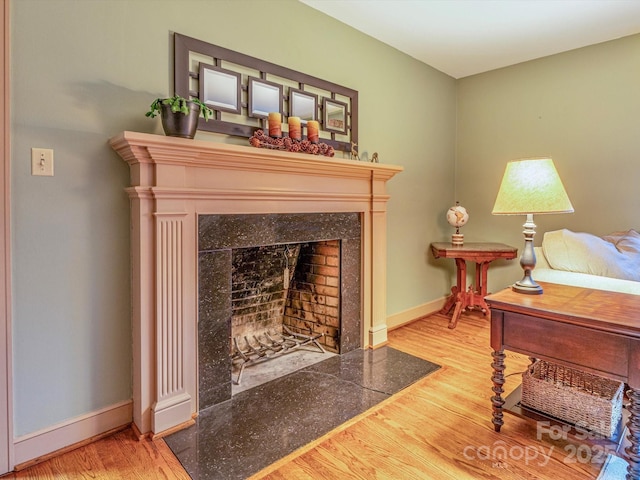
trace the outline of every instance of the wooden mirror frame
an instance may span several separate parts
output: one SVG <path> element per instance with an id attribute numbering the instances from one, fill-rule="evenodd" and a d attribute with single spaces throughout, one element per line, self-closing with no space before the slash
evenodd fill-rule
<path id="1" fill-rule="evenodd" d="M 321 97 L 332 102 L 345 104 L 345 132 L 327 128 L 324 124 L 324 114 L 319 115 L 321 122 L 321 131 L 326 132 L 330 138 L 321 135 L 320 140 L 341 151 L 351 151 L 351 142 L 358 144 L 358 91 L 256 58 L 174 32 L 174 84 L 175 94 L 186 98 L 193 97 L 202 100 L 200 92 L 200 76 L 201 64 L 194 70 L 190 68 L 190 53 L 213 59 L 211 66 L 230 70 L 233 64 L 255 70 L 260 78 L 258 81 L 278 83 L 275 79 L 283 79 L 289 81 L 283 88 L 300 91 L 307 95 L 315 95 L 306 90 L 307 87 L 328 93 Z M 250 138 L 257 128 L 266 128 L 266 120 L 262 120 L 262 127 L 235 122 L 227 119 L 222 120 L 222 111 L 216 110 L 213 117 L 206 123 L 202 117 L 197 125 L 199 130 Z M 249 115 L 250 107 L 247 102 L 241 102 L 241 114 L 227 113 L 227 117 L 237 116 L 239 120 L 257 117 Z M 193 90 L 190 86 L 192 80 L 197 80 L 198 90 Z M 247 90 L 248 86 L 241 81 L 241 90 Z M 289 101 L 288 92 L 282 96 Z M 298 88 L 288 87 L 292 84 L 296 84 Z M 342 137 L 338 141 L 336 134 Z M 347 141 L 343 141 L 345 135 Z"/>

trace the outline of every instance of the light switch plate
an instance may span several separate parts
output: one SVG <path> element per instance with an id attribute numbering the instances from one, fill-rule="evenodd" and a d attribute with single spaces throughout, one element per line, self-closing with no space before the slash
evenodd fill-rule
<path id="1" fill-rule="evenodd" d="M 45 176 L 54 176 L 53 149 L 33 148 L 31 150 L 32 175 Z"/>

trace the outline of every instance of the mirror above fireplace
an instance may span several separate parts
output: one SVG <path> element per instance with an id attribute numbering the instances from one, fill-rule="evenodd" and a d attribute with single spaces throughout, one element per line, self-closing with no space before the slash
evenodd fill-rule
<path id="1" fill-rule="evenodd" d="M 318 120 L 320 141 L 331 146 L 336 150 L 348 152 L 358 143 L 358 91 L 273 63 L 177 33 L 174 33 L 174 79 L 175 93 L 186 98 L 195 97 L 208 104 L 215 112 L 215 116 L 207 122 L 202 121 L 197 125 L 200 130 L 250 138 L 257 129 L 267 130 L 267 117 L 270 112 L 278 112 L 285 117 L 299 117 L 303 126 L 310 120 Z"/>

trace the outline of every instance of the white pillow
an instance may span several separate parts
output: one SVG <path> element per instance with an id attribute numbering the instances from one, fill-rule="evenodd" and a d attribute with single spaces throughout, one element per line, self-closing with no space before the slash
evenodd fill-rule
<path id="1" fill-rule="evenodd" d="M 603 238 L 585 232 L 573 232 L 566 229 L 556 231 L 546 232 L 543 239 L 542 248 L 548 263 L 555 269 L 590 274 L 636 281 L 640 281 L 640 234 L 632 230 L 625 232 L 616 232 Z"/>

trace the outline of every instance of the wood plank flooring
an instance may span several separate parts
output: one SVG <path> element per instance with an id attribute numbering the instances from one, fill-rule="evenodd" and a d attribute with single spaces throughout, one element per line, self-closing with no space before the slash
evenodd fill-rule
<path id="1" fill-rule="evenodd" d="M 255 475 L 251 479 L 285 480 L 296 479 L 457 479 L 503 479 L 573 480 L 596 479 L 604 456 L 587 449 L 576 440 L 552 439 L 546 436 L 539 440 L 536 424 L 507 414 L 501 434 L 495 433 L 491 421 L 491 362 L 489 342 L 489 321 L 479 314 L 469 313 L 462 316 L 454 331 L 447 329 L 448 318 L 438 314 L 418 320 L 389 333 L 389 346 L 440 364 L 442 368 L 352 421 Z M 19 472 L 8 474 L 3 479 L 185 479 L 189 478 L 163 440 L 138 442 L 129 429 L 63 454 Z M 516 374 L 525 369 L 529 361 L 523 356 L 507 352 L 507 380 L 505 389 L 508 394 L 521 382 Z"/>

